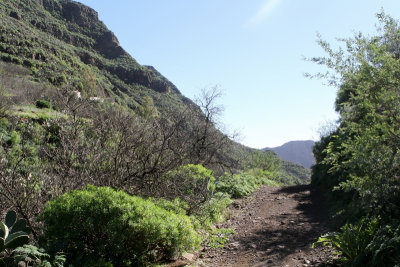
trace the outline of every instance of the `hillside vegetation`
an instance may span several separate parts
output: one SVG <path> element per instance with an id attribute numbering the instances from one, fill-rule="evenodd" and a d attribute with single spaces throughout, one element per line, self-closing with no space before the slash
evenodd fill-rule
<path id="1" fill-rule="evenodd" d="M 88 7 L 70 0 L 0 0 L 0 209 L 6 215 L 0 223 L 0 266 L 60 266 L 72 264 L 76 266 L 139 266 L 169 260 L 189 251 L 223 242 L 230 230 L 213 228 L 213 224 L 224 219 L 226 207 L 236 198 L 248 195 L 264 185 L 302 184 L 308 178 L 303 169 L 280 160 L 273 153 L 257 151 L 240 145 L 231 140 L 232 135 L 223 134 L 217 121 L 221 108 L 215 103 L 220 95 L 217 90 L 203 91 L 196 104 L 182 95 L 175 86 L 153 68 L 140 65 L 119 46 L 117 39 L 98 18 L 97 13 Z"/>
<path id="2" fill-rule="evenodd" d="M 98 18 L 98 13 L 88 7 L 76 2 L 67 0 L 46 0 L 42 1 L 24 0 L 1 0 L 0 5 L 1 33 L 0 44 L 0 58 L 4 61 L 26 66 L 36 81 L 48 82 L 57 87 L 70 87 L 80 91 L 84 96 L 101 97 L 136 110 L 143 104 L 146 97 L 153 99 L 157 108 L 164 112 L 169 109 L 176 109 L 185 104 L 191 104 L 190 100 L 181 95 L 177 88 L 151 66 L 141 66 L 120 46 L 116 37 Z"/>
<path id="3" fill-rule="evenodd" d="M 399 141 L 400 137 L 400 99 L 399 95 L 400 81 L 400 27 L 399 22 L 382 13 L 377 15 L 380 24 L 376 35 L 367 37 L 358 32 L 352 39 L 344 40 L 345 47 L 335 52 L 326 42 L 321 40 L 320 43 L 327 53 L 328 57 L 312 59 L 317 63 L 325 65 L 333 72 L 321 77 L 335 77 L 328 81 L 337 87 L 336 109 L 340 116 L 338 127 L 333 129 L 315 145 L 314 152 L 317 164 L 313 167 L 312 184 L 324 192 L 331 201 L 336 220 L 341 226 L 340 231 L 328 234 L 320 238 L 319 243 L 335 246 L 341 256 L 340 261 L 346 266 L 399 266 L 400 258 L 400 171 Z"/>

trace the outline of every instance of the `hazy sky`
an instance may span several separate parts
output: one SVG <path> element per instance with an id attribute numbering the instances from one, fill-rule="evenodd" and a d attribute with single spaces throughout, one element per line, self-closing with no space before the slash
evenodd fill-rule
<path id="1" fill-rule="evenodd" d="M 201 89 L 218 85 L 225 95 L 219 101 L 226 108 L 222 119 L 227 129 L 240 131 L 241 137 L 240 142 L 251 147 L 258 148 L 278 146 L 290 140 L 318 139 L 318 129 L 328 121 L 335 120 L 336 116 L 333 106 L 336 93 L 336 88 L 324 86 L 321 80 L 310 80 L 302 76 L 304 72 L 316 73 L 323 68 L 303 60 L 303 57 L 323 56 L 323 52 L 316 42 L 318 32 L 326 40 L 334 44 L 336 37 L 351 37 L 354 31 L 360 31 L 364 33 L 374 33 L 377 22 L 375 15 L 382 8 L 394 18 L 400 19 L 400 1 L 354 0 L 200 0 L 79 0 L 98 11 L 100 19 L 115 33 L 124 49 L 132 55 L 140 64 L 153 66 L 177 86 L 184 95 L 193 99 Z"/>

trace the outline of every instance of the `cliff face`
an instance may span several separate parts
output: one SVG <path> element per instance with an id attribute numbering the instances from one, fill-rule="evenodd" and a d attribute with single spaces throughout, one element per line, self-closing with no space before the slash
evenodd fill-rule
<path id="1" fill-rule="evenodd" d="M 134 109 L 140 105 L 144 96 L 152 96 L 157 107 L 161 109 L 171 105 L 177 108 L 191 102 L 183 96 L 175 86 L 151 66 L 142 66 L 121 47 L 117 38 L 98 18 L 98 13 L 89 7 L 77 2 L 68 0 L 0 0 L 0 58 L 4 61 L 16 63 L 30 68 L 35 79 L 48 81 L 58 87 L 68 84 L 74 88 L 78 88 L 84 78 L 82 74 L 83 70 L 88 71 L 96 77 L 97 83 L 97 94 L 112 98 L 113 100 L 126 105 Z"/>

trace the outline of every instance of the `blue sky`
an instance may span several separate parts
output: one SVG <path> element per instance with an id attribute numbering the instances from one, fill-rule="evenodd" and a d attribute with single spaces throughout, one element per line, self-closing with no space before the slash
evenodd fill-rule
<path id="1" fill-rule="evenodd" d="M 278 146 L 288 141 L 295 140 L 318 139 L 318 129 L 328 121 L 336 120 L 336 116 L 333 106 L 337 88 L 324 86 L 321 80 L 310 80 L 302 75 L 306 72 L 315 73 L 323 69 L 319 66 L 303 60 L 304 57 L 324 56 L 322 49 L 315 43 L 319 32 L 326 41 L 335 43 L 335 37 L 351 37 L 354 31 L 360 31 L 367 34 L 374 33 L 377 22 L 375 15 L 382 8 L 394 18 L 400 19 L 400 1 L 356 0 L 347 1 L 343 0 L 326 1 L 322 0 L 190 0 L 112 0 L 79 0 L 98 11 L 101 20 L 115 33 L 124 49 L 128 52 L 141 64 L 153 66 L 176 85 L 183 94 L 192 99 L 204 88 L 217 86 L 225 93 L 220 100 L 225 109 L 222 120 L 228 130 L 238 130 L 241 134 L 240 142 L 251 147 L 258 148 Z"/>

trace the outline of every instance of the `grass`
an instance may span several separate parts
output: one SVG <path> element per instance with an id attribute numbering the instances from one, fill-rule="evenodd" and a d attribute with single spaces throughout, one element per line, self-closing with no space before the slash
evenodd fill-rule
<path id="1" fill-rule="evenodd" d="M 45 108 L 41 109 L 38 108 L 33 105 L 16 105 L 18 106 L 13 106 L 11 109 L 12 114 L 17 116 L 21 118 L 38 120 L 41 119 L 43 120 L 61 118 L 68 118 L 68 116 L 60 112 L 56 111 L 52 109 Z"/>

